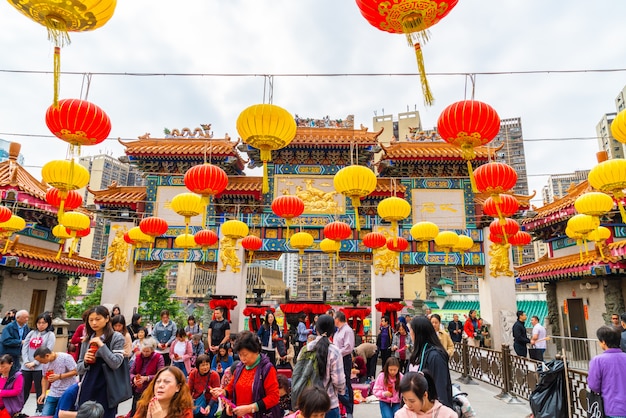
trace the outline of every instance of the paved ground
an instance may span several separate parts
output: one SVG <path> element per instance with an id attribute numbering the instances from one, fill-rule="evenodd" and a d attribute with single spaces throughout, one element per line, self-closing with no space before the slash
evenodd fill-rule
<path id="1" fill-rule="evenodd" d="M 477 417 L 483 417 L 496 416 L 499 418 L 524 418 L 531 413 L 528 402 L 523 400 L 521 404 L 509 404 L 495 398 L 501 391 L 498 389 L 485 383 L 480 383 L 477 385 L 462 385 L 462 390 L 467 393 L 472 406 L 476 413 Z M 354 416 L 357 418 L 368 418 L 381 417 L 378 403 L 355 405 L 355 411 Z M 35 411 L 35 395 L 31 394 L 23 411 L 25 414 L 32 415 Z M 130 409 L 131 405 L 131 401 L 125 401 L 118 409 L 118 415 L 125 415 Z M 452 372 L 453 384 L 460 375 L 456 373 Z"/>

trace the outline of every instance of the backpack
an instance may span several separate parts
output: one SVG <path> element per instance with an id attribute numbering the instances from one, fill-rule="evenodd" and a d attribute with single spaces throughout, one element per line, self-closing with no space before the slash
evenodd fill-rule
<path id="1" fill-rule="evenodd" d="M 301 350 L 292 373 L 291 390 L 291 394 L 292 410 L 299 410 L 297 403 L 299 396 L 305 388 L 311 385 L 316 385 L 320 387 L 325 388 L 324 384 L 318 373 L 316 351 L 308 351 L 305 345 Z"/>

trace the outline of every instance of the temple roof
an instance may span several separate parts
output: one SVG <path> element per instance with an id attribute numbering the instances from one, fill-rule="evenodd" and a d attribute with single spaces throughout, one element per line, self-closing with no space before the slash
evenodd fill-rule
<path id="1" fill-rule="evenodd" d="M 10 143 L 9 159 L 0 163 L 0 188 L 11 188 L 23 192 L 44 202 L 46 193 L 48 187 L 42 182 L 37 180 L 16 161 L 20 151 L 21 145 L 17 143 Z M 23 200 L 18 198 L 18 201 Z"/>
<path id="2" fill-rule="evenodd" d="M 38 271 L 50 271 L 56 273 L 82 275 L 92 276 L 99 272 L 103 260 L 95 260 L 75 255 L 68 259 L 68 253 L 62 253 L 59 259 L 55 259 L 58 252 L 38 247 L 20 243 L 17 238 L 10 242 L 7 251 L 2 257 L 18 257 L 18 263 L 16 267 Z"/>
<path id="3" fill-rule="evenodd" d="M 101 190 L 93 190 L 87 186 L 87 190 L 94 195 L 94 203 L 102 205 L 108 205 L 115 206 L 115 204 L 121 204 L 127 206 L 133 206 L 136 210 L 136 205 L 144 203 L 146 199 L 146 186 L 118 186 L 115 181 L 113 184 L 109 185 L 107 189 Z"/>
<path id="4" fill-rule="evenodd" d="M 449 144 L 445 142 L 394 142 L 387 145 L 381 144 L 384 154 L 381 160 L 399 160 L 403 159 L 408 160 L 418 159 L 447 160 L 463 160 L 463 153 L 460 148 Z M 499 148 L 489 147 L 475 147 L 476 159 L 481 160 L 488 160 L 489 156 L 494 157 L 496 152 Z"/>
<path id="5" fill-rule="evenodd" d="M 524 219 L 520 222 L 528 228 L 530 230 L 556 223 L 567 219 L 575 213 L 574 204 L 577 198 L 583 194 L 591 190 L 587 180 L 569 188 L 567 195 L 563 197 L 539 208 L 535 209 L 537 213 L 534 217 Z"/>
<path id="6" fill-rule="evenodd" d="M 368 145 L 373 146 L 378 144 L 378 136 L 383 132 L 383 128 L 376 132 L 368 132 L 368 128 L 361 126 L 361 129 L 344 128 L 308 127 L 297 127 L 296 135 L 289 146 L 295 146 L 302 145 L 313 146 L 342 145 L 346 146 L 355 145 Z"/>

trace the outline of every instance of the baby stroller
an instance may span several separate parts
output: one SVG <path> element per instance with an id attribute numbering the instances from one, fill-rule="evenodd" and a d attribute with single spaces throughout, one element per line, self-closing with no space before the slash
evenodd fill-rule
<path id="1" fill-rule="evenodd" d="M 460 385 L 456 383 L 452 385 L 453 404 L 453 408 L 457 413 L 459 418 L 468 418 L 477 417 L 471 406 L 468 398 L 468 394 L 461 391 Z"/>

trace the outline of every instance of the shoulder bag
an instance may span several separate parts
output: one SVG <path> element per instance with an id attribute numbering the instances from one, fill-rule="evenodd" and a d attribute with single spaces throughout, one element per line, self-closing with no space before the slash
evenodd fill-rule
<path id="1" fill-rule="evenodd" d="M 593 391 L 589 390 L 587 394 L 588 407 L 587 412 L 588 412 L 587 417 L 590 418 L 603 418 L 606 416 L 604 412 L 604 404 L 603 399 L 601 394 Z"/>
<path id="2" fill-rule="evenodd" d="M 129 399 L 132 397 L 132 389 L 130 381 L 130 377 L 128 360 L 125 356 L 121 365 L 116 369 L 111 369 L 106 362 L 102 365 L 107 387 L 107 399 L 109 408 L 116 408 L 120 403 Z"/>

